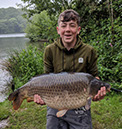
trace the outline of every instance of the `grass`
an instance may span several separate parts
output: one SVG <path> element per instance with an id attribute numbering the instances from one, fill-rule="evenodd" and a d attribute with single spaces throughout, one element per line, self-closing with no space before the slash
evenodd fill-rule
<path id="1" fill-rule="evenodd" d="M 2 120 L 8 118 L 9 118 L 9 125 L 4 129 L 46 129 L 46 106 L 41 106 L 34 103 L 35 102 L 27 103 L 25 100 L 22 104 L 20 108 L 16 111 L 12 109 L 12 103 L 7 100 L 1 103 L 0 104 L 0 120 Z M 111 94 L 107 96 L 102 100 L 97 102 L 92 102 L 92 108 L 91 108 L 93 128 L 96 129 L 121 129 L 122 127 L 122 98 L 121 94 Z"/>
<path id="2" fill-rule="evenodd" d="M 113 94 L 106 96 L 103 100 L 96 102 L 92 103 L 92 120 L 94 128 L 95 129 L 122 129 L 122 98 L 121 94 Z"/>
<path id="3" fill-rule="evenodd" d="M 1 117 L 0 120 L 5 119 L 9 117 L 9 125 L 5 128 L 10 129 L 45 129 L 46 127 L 46 106 L 42 106 L 38 105 L 33 102 L 29 103 L 26 102 L 26 100 L 22 103 L 21 108 L 20 107 L 17 111 L 13 110 L 11 102 L 10 103 L 7 99 L 6 101 L 0 104 L 0 111 L 1 111 L 2 108 L 3 112 L 4 113 L 0 112 L 0 117 Z M 7 117 L 2 118 L 1 116 L 3 116 L 3 115 Z"/>

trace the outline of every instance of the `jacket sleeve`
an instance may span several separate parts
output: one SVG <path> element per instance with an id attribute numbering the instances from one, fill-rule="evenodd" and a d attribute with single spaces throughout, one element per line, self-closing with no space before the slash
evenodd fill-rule
<path id="1" fill-rule="evenodd" d="M 87 67 L 88 73 L 92 74 L 94 76 L 98 76 L 98 72 L 97 63 L 97 58 L 98 58 L 95 50 L 93 49 L 92 49 L 90 54 L 89 54 Z"/>
<path id="2" fill-rule="evenodd" d="M 53 65 L 52 61 L 53 63 L 53 55 L 51 50 L 49 46 L 47 46 L 44 51 L 44 59 L 43 57 L 44 63 L 44 73 L 50 73 L 54 71 Z"/>

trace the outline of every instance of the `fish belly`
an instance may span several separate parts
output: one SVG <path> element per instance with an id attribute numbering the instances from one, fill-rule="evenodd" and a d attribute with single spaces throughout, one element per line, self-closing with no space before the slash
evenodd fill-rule
<path id="1" fill-rule="evenodd" d="M 46 104 L 48 106 L 52 108 L 60 110 L 67 109 L 74 109 L 82 107 L 80 106 L 85 106 L 87 101 L 88 95 L 89 94 L 71 94 L 67 92 L 69 91 L 65 91 L 61 94 L 60 92 L 60 95 L 56 95 L 50 96 L 52 95 L 44 96 L 42 98 Z"/>

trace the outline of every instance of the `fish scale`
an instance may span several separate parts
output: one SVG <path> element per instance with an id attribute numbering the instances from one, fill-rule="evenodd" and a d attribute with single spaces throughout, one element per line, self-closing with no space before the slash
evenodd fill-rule
<path id="1" fill-rule="evenodd" d="M 35 94 L 38 94 L 43 100 L 46 104 L 48 106 L 55 109 L 62 110 L 66 110 L 80 108 L 81 106 L 85 106 L 89 97 L 91 97 L 93 98 L 97 93 L 99 89 L 103 86 L 105 86 L 108 91 L 110 90 L 110 85 L 107 83 L 105 83 L 95 78 L 90 74 L 84 73 L 69 73 L 63 72 L 65 73 L 61 73 L 53 74 L 54 73 L 41 75 L 40 76 L 32 78 L 30 81 L 23 86 L 19 88 L 15 91 L 9 95 L 8 99 L 10 100 L 8 101 L 13 101 L 13 107 L 16 111 L 19 108 L 24 99 L 28 99 L 26 100 L 29 101 L 33 100 Z M 59 114 L 61 113 L 58 113 L 59 117 L 60 116 Z M 63 115 L 65 113 L 64 111 Z"/>

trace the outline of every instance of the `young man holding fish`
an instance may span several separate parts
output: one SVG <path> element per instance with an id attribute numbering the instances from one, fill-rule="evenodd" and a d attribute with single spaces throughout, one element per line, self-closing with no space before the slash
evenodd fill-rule
<path id="1" fill-rule="evenodd" d="M 99 78 L 98 76 L 97 65 L 97 58 L 95 50 L 90 46 L 86 44 L 83 43 L 78 35 L 79 35 L 81 28 L 79 25 L 80 23 L 80 19 L 79 15 L 76 11 L 69 9 L 60 14 L 58 22 L 57 32 L 60 36 L 60 39 L 58 39 L 52 44 L 46 47 L 44 55 L 44 69 L 45 73 L 49 73 L 70 72 L 83 72 L 92 74 L 94 77 Z M 88 102 L 86 106 L 79 109 L 69 110 L 63 117 L 59 117 L 59 118 L 56 116 L 57 110 L 53 109 L 49 107 L 47 109 L 47 129 L 92 129 L 91 117 L 90 110 L 90 104 L 91 100 L 88 100 Z M 106 90 L 103 86 L 98 92 L 98 93 L 93 99 L 93 101 L 95 101 L 103 99 L 106 94 Z M 35 102 L 42 105 L 45 104 L 43 100 L 38 95 L 34 95 L 34 102 Z"/>

